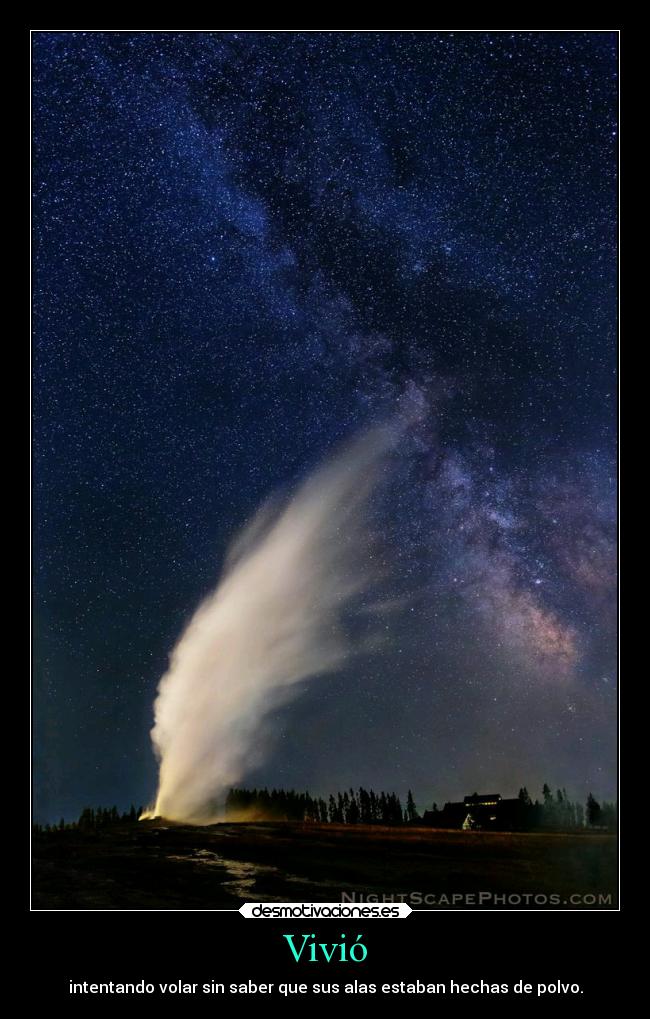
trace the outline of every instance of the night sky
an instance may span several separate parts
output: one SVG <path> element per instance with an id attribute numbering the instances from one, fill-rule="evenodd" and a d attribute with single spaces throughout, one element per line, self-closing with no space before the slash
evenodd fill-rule
<path id="1" fill-rule="evenodd" d="M 85 804 L 146 804 L 155 793 L 156 765 L 149 736 L 155 692 L 172 648 L 199 601 L 215 586 L 228 544 L 265 498 L 295 485 L 343 439 L 386 419 L 408 422 L 377 497 L 373 519 L 383 560 L 382 595 L 396 600 L 385 644 L 335 674 L 311 681 L 293 704 L 277 711 L 271 753 L 245 780 L 326 793 L 359 784 L 414 794 L 420 808 L 477 791 L 540 793 L 543 781 L 577 796 L 614 797 L 616 734 L 616 398 L 617 36 L 613 33 L 38 33 L 33 35 L 35 647 L 35 772 L 37 820 L 73 819 Z"/>

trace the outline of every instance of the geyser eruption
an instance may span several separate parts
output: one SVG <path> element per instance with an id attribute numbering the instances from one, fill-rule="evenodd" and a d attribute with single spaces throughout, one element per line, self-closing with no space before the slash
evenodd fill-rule
<path id="1" fill-rule="evenodd" d="M 263 724 L 270 711 L 297 694 L 300 682 L 338 667 L 355 648 L 345 631 L 343 614 L 372 577 L 364 517 L 364 510 L 395 434 L 388 427 L 365 434 L 310 476 L 282 508 L 265 506 L 230 549 L 219 586 L 198 609 L 171 655 L 170 666 L 159 685 L 152 738 L 160 764 L 157 800 L 147 815 L 197 823 L 209 823 L 217 818 L 223 792 L 240 779 L 259 758 Z"/>

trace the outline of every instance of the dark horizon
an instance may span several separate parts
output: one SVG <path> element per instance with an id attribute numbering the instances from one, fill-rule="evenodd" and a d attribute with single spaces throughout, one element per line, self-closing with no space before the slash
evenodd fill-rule
<path id="1" fill-rule="evenodd" d="M 127 814 L 132 806 L 146 811 L 151 804 L 152 799 L 148 802 L 131 800 L 127 802 L 85 803 L 75 815 L 67 817 L 63 813 L 44 819 L 32 817 L 32 823 L 43 826 L 47 824 L 55 827 L 63 819 L 67 824 L 76 822 L 83 811 L 87 809 L 109 809 L 116 807 L 120 815 Z M 443 798 L 432 797 L 428 801 L 420 799 L 413 793 L 414 803 L 419 814 L 430 811 L 435 802 L 439 810 L 446 804 L 456 804 L 473 795 L 483 796 L 488 794 L 476 789 L 456 797 L 451 796 Z M 269 786 L 257 789 L 258 792 L 276 792 L 307 795 L 314 799 L 323 799 L 328 802 L 330 794 L 336 797 L 353 789 L 357 793 L 360 787 L 352 785 L 335 791 L 315 792 L 306 788 L 286 789 L 279 787 Z M 570 789 L 560 786 L 559 790 L 566 795 L 571 803 L 585 805 L 590 794 L 600 805 L 610 804 L 618 809 L 618 796 L 611 799 L 592 789 L 583 797 L 573 795 Z M 527 789 L 532 802 L 543 802 L 543 790 L 533 790 L 523 783 L 513 792 L 496 791 L 505 800 L 516 800 L 521 789 Z M 403 808 L 405 806 L 409 789 L 405 790 L 403 794 L 392 788 L 382 789 L 378 786 L 369 786 L 368 791 L 378 794 L 384 793 L 398 796 Z M 243 788 L 253 790 L 254 786 L 233 786 L 229 792 Z M 552 797 L 555 797 L 558 789 L 551 788 Z M 226 808 L 225 798 L 221 810 Z"/>

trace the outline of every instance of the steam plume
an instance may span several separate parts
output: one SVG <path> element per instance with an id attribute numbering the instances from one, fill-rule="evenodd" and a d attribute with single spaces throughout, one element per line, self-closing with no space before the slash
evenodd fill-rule
<path id="1" fill-rule="evenodd" d="M 205 824 L 216 819 L 222 793 L 241 778 L 259 756 L 264 721 L 272 709 L 297 695 L 300 682 L 338 667 L 354 649 L 341 615 L 371 579 L 363 512 L 393 437 L 388 428 L 364 435 L 308 478 L 283 508 L 264 506 L 230 550 L 219 586 L 198 609 L 175 648 L 158 689 L 152 738 L 160 764 L 159 783 L 155 806 L 143 816 L 158 816 Z"/>

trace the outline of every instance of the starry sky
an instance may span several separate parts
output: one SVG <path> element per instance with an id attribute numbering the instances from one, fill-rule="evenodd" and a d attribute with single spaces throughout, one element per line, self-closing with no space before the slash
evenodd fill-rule
<path id="1" fill-rule="evenodd" d="M 616 743 L 617 35 L 609 32 L 40 33 L 33 34 L 33 225 L 35 805 L 37 821 L 72 818 L 87 804 L 146 804 L 156 790 L 156 764 L 150 744 L 153 698 L 173 647 L 198 602 L 214 587 L 229 542 L 267 496 L 295 485 L 346 436 L 393 418 L 407 423 L 377 498 L 371 525 L 380 539 L 384 593 L 397 605 L 380 648 L 309 684 L 296 702 L 276 712 L 271 752 L 246 781 L 326 792 L 359 784 L 414 794 L 420 808 L 484 788 L 514 795 L 521 784 L 537 795 L 544 781 L 578 796 L 614 797 Z"/>

